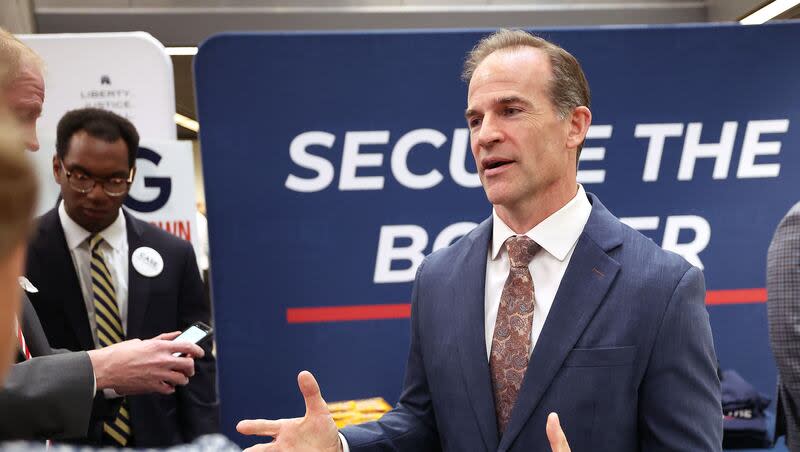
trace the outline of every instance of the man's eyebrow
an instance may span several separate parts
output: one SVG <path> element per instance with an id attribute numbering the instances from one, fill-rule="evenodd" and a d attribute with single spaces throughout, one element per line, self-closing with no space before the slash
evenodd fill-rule
<path id="1" fill-rule="evenodd" d="M 521 97 L 517 96 L 506 96 L 495 99 L 493 103 L 502 105 L 519 104 L 526 106 L 532 106 L 533 104 L 529 101 Z M 473 109 L 467 109 L 464 114 L 465 118 L 468 118 L 478 113 Z"/>
<path id="2" fill-rule="evenodd" d="M 88 175 L 92 175 L 85 168 L 78 164 L 73 164 L 68 166 L 62 159 L 62 166 L 66 169 L 70 171 L 79 171 L 84 173 Z"/>
<path id="3" fill-rule="evenodd" d="M 103 177 L 97 176 L 87 170 L 79 164 L 72 164 L 68 170 L 71 171 L 78 171 L 83 173 L 91 177 L 106 178 L 127 178 L 129 173 L 130 172 L 125 172 L 119 171 L 112 174 L 108 176 Z M 66 169 L 66 164 L 64 164 L 64 165 Z"/>
<path id="4" fill-rule="evenodd" d="M 43 107 L 42 103 L 37 101 L 31 100 L 26 100 L 18 103 L 19 107 L 18 109 L 23 110 L 29 110 L 34 111 L 41 112 Z"/>
<path id="5" fill-rule="evenodd" d="M 521 104 L 529 106 L 532 105 L 530 101 L 518 96 L 507 96 L 496 99 L 496 103 L 504 105 L 513 104 Z"/>

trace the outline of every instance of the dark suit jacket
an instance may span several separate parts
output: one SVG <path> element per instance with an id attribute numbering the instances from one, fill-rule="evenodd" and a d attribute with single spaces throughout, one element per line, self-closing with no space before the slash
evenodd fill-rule
<path id="1" fill-rule="evenodd" d="M 591 194 L 592 212 L 574 251 L 536 345 L 506 431 L 498 435 L 484 330 L 484 293 L 486 258 L 492 231 L 491 218 L 451 246 L 428 256 L 418 270 L 412 297 L 411 344 L 403 390 L 397 407 L 377 422 L 342 429 L 352 451 L 550 451 L 545 430 L 547 413 L 558 412 L 572 451 L 721 451 L 722 421 L 719 383 L 708 315 L 704 303 L 704 284 L 701 272 L 673 253 L 665 252 L 644 236 L 621 223 Z"/>
<path id="2" fill-rule="evenodd" d="M 32 358 L 26 361 L 22 359 L 11 368 L 0 392 L 0 439 L 61 439 L 85 436 L 88 429 L 93 397 L 94 379 L 91 361 L 85 352 L 69 352 L 65 350 L 52 350 L 34 309 L 27 297 L 23 295 L 20 323 Z"/>
<path id="3" fill-rule="evenodd" d="M 210 322 L 210 306 L 204 293 L 193 249 L 190 244 L 154 226 L 133 217 L 125 212 L 129 255 L 142 245 L 158 250 L 164 261 L 163 272 L 151 278 L 141 275 L 129 264 L 127 338 L 151 338 L 161 333 L 185 329 L 196 321 Z M 86 350 L 95 348 L 93 341 L 84 300 L 56 208 L 40 217 L 36 234 L 28 249 L 27 278 L 39 289 L 39 293 L 30 295 L 51 345 L 72 350 Z M 217 432 L 219 423 L 215 362 L 208 346 L 205 357 L 195 363 L 196 374 L 185 387 L 178 387 L 175 393 L 169 396 L 154 394 L 129 397 L 134 439 L 133 445 L 137 447 L 163 447 L 190 441 L 201 434 Z M 102 420 L 94 416 L 89 435 L 89 441 L 95 443 L 101 438 Z M 104 395 L 98 394 L 97 400 L 102 401 Z"/>

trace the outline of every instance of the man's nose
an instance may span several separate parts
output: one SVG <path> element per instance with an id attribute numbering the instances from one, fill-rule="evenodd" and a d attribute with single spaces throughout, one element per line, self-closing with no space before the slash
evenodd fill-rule
<path id="1" fill-rule="evenodd" d="M 30 151 L 35 152 L 39 150 L 40 146 L 36 132 L 35 128 L 31 128 L 25 133 L 24 140 L 26 148 Z"/>
<path id="2" fill-rule="evenodd" d="M 103 199 L 108 197 L 103 188 L 102 183 L 96 181 L 92 189 L 85 195 L 90 199 Z"/>
<path id="3" fill-rule="evenodd" d="M 485 115 L 482 121 L 478 137 L 478 143 L 483 147 L 489 147 L 503 140 L 503 135 L 498 123 L 493 115 Z"/>

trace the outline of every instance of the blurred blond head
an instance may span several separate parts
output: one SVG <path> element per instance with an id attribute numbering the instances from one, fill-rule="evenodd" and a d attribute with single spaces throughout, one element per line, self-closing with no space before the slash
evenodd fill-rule
<path id="1" fill-rule="evenodd" d="M 35 173 L 24 152 L 24 145 L 17 128 L 7 120 L 0 120 L 0 382 L 4 379 L 8 369 L 12 363 L 16 351 L 15 328 L 15 320 L 20 308 L 20 288 L 18 277 L 23 274 L 27 240 L 32 230 L 34 210 L 38 191 Z"/>
<path id="2" fill-rule="evenodd" d="M 0 28 L 0 103 L 14 118 L 17 123 L 26 148 L 32 151 L 40 149 L 36 130 L 36 123 L 41 114 L 44 102 L 44 95 L 43 60 L 30 48 L 12 34 Z"/>
<path id="3" fill-rule="evenodd" d="M 43 60 L 31 49 L 11 33 L 0 27 L 0 86 L 5 88 L 17 77 L 18 77 L 26 66 L 31 65 L 41 72 L 43 69 Z"/>

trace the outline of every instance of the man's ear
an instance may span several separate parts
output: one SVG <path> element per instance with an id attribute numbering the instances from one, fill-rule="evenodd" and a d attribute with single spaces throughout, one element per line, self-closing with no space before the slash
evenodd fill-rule
<path id="1" fill-rule="evenodd" d="M 592 117 L 591 111 L 586 106 L 577 106 L 572 112 L 569 118 L 569 130 L 566 143 L 568 148 L 576 148 L 584 141 L 590 125 Z"/>
<path id="2" fill-rule="evenodd" d="M 61 166 L 61 161 L 58 155 L 54 155 L 52 165 L 54 178 L 56 182 L 56 183 L 61 184 L 61 173 L 60 169 L 62 165 Z"/>

